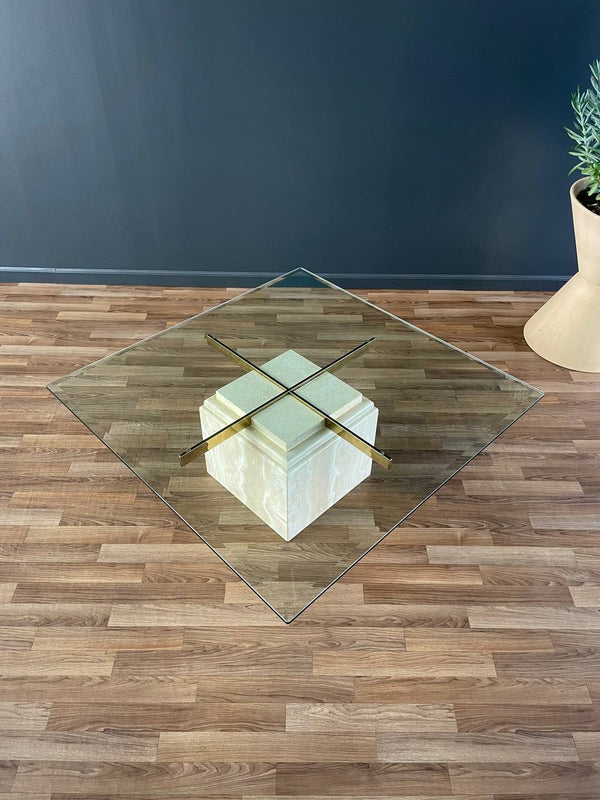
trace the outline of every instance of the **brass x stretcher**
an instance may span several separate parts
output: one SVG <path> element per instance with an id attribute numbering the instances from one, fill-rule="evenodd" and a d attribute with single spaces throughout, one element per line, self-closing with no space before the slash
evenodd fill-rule
<path id="1" fill-rule="evenodd" d="M 387 470 L 392 460 L 382 451 L 377 448 L 298 394 L 297 390 L 322 374 L 335 371 L 351 359 L 361 354 L 373 344 L 375 337 L 364 342 L 342 356 L 288 388 L 264 370 L 212 335 L 205 333 L 206 342 L 228 357 L 248 372 L 256 372 L 281 389 L 280 393 L 213 434 L 179 454 L 180 465 L 183 466 L 226 440 L 251 424 L 252 417 L 287 396 L 291 396 L 321 416 L 326 427 L 351 444 Z"/>

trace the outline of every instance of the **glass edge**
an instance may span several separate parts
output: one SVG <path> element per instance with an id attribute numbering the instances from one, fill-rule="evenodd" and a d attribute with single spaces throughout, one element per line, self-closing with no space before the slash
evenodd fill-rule
<path id="1" fill-rule="evenodd" d="M 184 523 L 186 527 L 200 539 L 220 560 L 223 563 L 246 584 L 261 601 L 277 615 L 284 623 L 288 624 L 292 620 L 288 620 L 241 575 L 238 570 L 223 557 L 182 515 L 137 472 L 133 466 L 126 461 L 106 442 L 72 409 L 51 389 L 48 384 L 47 388 L 60 403 L 77 419 L 83 424 L 88 431 L 122 463 L 131 472 L 165 505 Z M 302 613 L 303 608 L 297 613 Z"/>
<path id="2" fill-rule="evenodd" d="M 540 389 L 488 362 L 429 332 L 388 311 L 342 287 L 304 268 L 298 268 L 325 284 L 342 292 L 402 323 L 413 330 L 458 352 L 466 356 L 470 359 L 480 363 L 535 392 L 540 394 L 540 398 L 544 396 L 544 392 Z"/>
<path id="3" fill-rule="evenodd" d="M 500 430 L 497 434 L 474 453 L 409 511 L 405 515 L 366 550 L 341 573 L 324 588 L 305 606 L 286 622 L 290 624 L 303 613 L 320 597 L 388 536 L 395 531 L 416 511 L 464 468 L 482 453 L 513 425 L 517 422 L 541 400 L 545 393 L 543 393 L 528 405 L 513 419 Z"/>
<path id="4" fill-rule="evenodd" d="M 289 271 L 220 303 L 169 327 L 156 332 L 133 343 L 87 364 L 72 372 L 57 378 L 45 385 L 52 392 L 52 387 L 67 378 L 74 377 L 90 367 L 100 363 L 161 335 L 168 331 L 181 327 L 191 321 L 260 290 L 276 284 L 293 274 L 299 272 L 303 272 L 325 285 L 340 291 L 357 300 L 373 308 L 432 340 L 436 341 L 493 370 L 511 380 L 519 383 L 543 397 L 545 392 L 521 379 L 490 363 L 423 329 L 334 283 L 303 267 L 295 267 Z"/>
<path id="5" fill-rule="evenodd" d="M 72 372 L 53 380 L 46 384 L 46 388 L 52 392 L 52 387 L 61 381 L 79 374 L 89 368 L 115 356 L 125 352 L 165 333 L 180 327 L 195 319 L 215 310 L 238 300 L 261 289 L 266 288 L 296 272 L 302 271 L 309 272 L 301 267 L 296 267 L 289 271 L 255 287 L 253 287 L 235 296 L 208 308 L 177 323 L 147 336 L 133 343 L 108 354 L 85 365 Z"/>
<path id="6" fill-rule="evenodd" d="M 82 424 L 162 502 L 235 574 L 242 580 L 265 605 L 273 611 L 279 619 L 287 625 L 293 622 L 369 553 L 457 474 L 538 403 L 546 395 L 542 390 L 480 358 L 384 309 L 369 301 L 303 267 L 297 267 L 268 281 L 183 320 L 92 362 L 66 375 L 49 382 L 46 387 Z M 53 388 L 56 384 L 114 356 L 127 351 L 168 331 L 180 327 L 193 320 L 255 292 L 273 285 L 296 272 L 304 272 L 323 284 L 338 290 L 402 323 L 413 330 L 458 352 L 473 360 L 518 383 L 535 393 L 537 397 L 495 435 L 448 476 L 386 532 L 304 606 L 289 618 L 285 617 L 223 557 L 210 544 L 195 528 L 191 526 L 167 500 L 162 496 L 127 462 L 114 450 L 77 414 L 57 395 Z"/>
<path id="7" fill-rule="evenodd" d="M 538 397 L 529 404 L 513 419 L 507 424 L 491 439 L 485 443 L 449 475 L 387 531 L 373 543 L 356 559 L 322 589 L 305 605 L 288 619 L 279 611 L 226 559 L 161 495 L 125 460 L 107 443 L 77 414 L 50 389 L 49 389 L 59 402 L 75 417 L 122 463 L 166 506 L 176 515 L 190 531 L 194 534 L 235 574 L 240 578 L 265 605 L 273 611 L 279 619 L 287 625 L 292 623 L 337 582 L 388 536 L 396 530 L 417 510 L 446 484 L 537 404 L 542 398 Z"/>

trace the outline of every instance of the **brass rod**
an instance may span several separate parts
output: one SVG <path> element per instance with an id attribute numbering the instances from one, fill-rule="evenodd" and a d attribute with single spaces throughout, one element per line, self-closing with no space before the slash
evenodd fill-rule
<path id="1" fill-rule="evenodd" d="M 337 420 L 333 418 L 304 398 L 296 393 L 295 389 L 311 381 L 320 374 L 328 370 L 332 366 L 336 368 L 340 367 L 342 363 L 354 357 L 367 348 L 375 341 L 375 336 L 354 348 L 345 355 L 340 357 L 305 379 L 298 384 L 288 388 L 264 370 L 215 337 L 208 333 L 204 336 L 211 345 L 229 357 L 248 371 L 255 371 L 262 375 L 280 388 L 285 388 L 286 392 L 322 417 L 326 426 L 331 430 L 382 466 L 388 470 L 392 460 L 384 453 L 356 434 Z"/>
<path id="2" fill-rule="evenodd" d="M 342 424 L 299 395 L 295 391 L 325 372 L 339 368 L 346 362 L 371 346 L 375 338 L 368 340 L 334 361 L 290 387 L 287 387 L 268 373 L 210 334 L 206 333 L 205 338 L 209 344 L 227 356 L 245 370 L 257 372 L 284 391 L 180 454 L 179 459 L 182 466 L 225 441 L 240 430 L 249 425 L 253 416 L 286 396 L 290 395 L 321 416 L 326 427 L 367 455 L 385 468 L 389 468 L 391 461 L 385 454 Z"/>
<path id="3" fill-rule="evenodd" d="M 250 424 L 252 417 L 274 404 L 289 394 L 294 390 L 300 388 L 320 375 L 333 369 L 337 369 L 349 360 L 368 348 L 375 341 L 373 337 L 324 367 L 319 369 L 295 384 L 221 429 L 207 437 L 197 444 L 183 452 L 179 456 L 181 466 L 186 464 L 222 443 L 239 431 Z M 233 359 L 245 369 L 249 371 L 255 371 L 253 367 L 249 367 L 250 362 L 212 336 L 207 333 L 206 338 L 214 347 Z M 279 382 L 271 378 L 272 382 L 279 386 Z"/>

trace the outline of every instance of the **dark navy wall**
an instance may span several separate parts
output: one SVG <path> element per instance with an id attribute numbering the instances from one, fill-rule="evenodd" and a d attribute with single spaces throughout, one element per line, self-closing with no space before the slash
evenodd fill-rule
<path id="1" fill-rule="evenodd" d="M 88 0 L 0 0 L 0 266 L 0 279 L 250 285 L 301 264 L 346 285 L 551 288 L 576 269 L 568 198 L 569 142 L 562 127 L 570 122 L 570 91 L 588 80 L 588 63 L 600 55 L 600 2 L 591 0 Z"/>

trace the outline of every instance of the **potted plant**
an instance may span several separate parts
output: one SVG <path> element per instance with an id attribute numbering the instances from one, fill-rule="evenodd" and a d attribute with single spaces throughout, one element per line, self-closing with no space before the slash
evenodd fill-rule
<path id="1" fill-rule="evenodd" d="M 575 121 L 573 129 L 567 128 L 568 135 L 575 141 L 575 149 L 570 153 L 579 160 L 571 171 L 579 170 L 583 176 L 570 187 L 570 195 L 577 252 L 578 271 L 526 324 L 524 330 L 525 340 L 533 350 L 548 361 L 573 370 L 588 372 L 600 372 L 600 60 L 591 65 L 591 87 L 582 92 L 578 89 L 571 98 Z"/>

